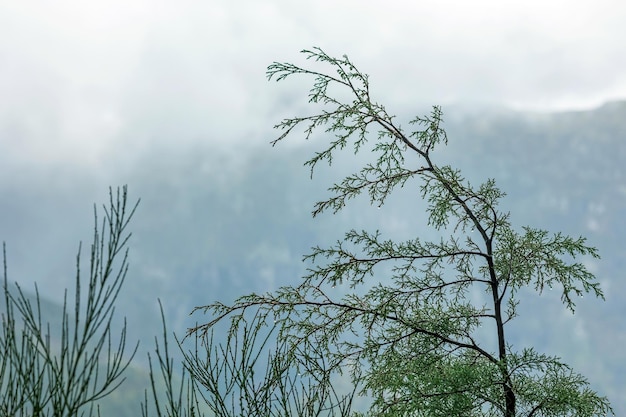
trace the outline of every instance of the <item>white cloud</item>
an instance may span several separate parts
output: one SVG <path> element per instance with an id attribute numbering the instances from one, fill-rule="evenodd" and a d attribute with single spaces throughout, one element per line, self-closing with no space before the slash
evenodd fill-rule
<path id="1" fill-rule="evenodd" d="M 537 109 L 594 106 L 605 100 L 626 97 L 626 59 L 622 45 L 625 35 L 626 3 L 615 0 L 577 1 L 497 1 L 493 0 L 418 2 L 395 0 L 384 2 L 347 0 L 341 1 L 238 0 L 182 1 L 113 0 L 82 2 L 75 0 L 0 0 L 0 142 L 14 161 L 33 162 L 79 159 L 85 164 L 102 165 L 102 156 L 115 149 L 140 150 L 159 141 L 179 144 L 197 140 L 239 144 L 243 140 L 268 141 L 272 134 L 270 117 L 286 88 L 265 82 L 264 69 L 273 60 L 301 61 L 297 51 L 317 44 L 334 54 L 347 53 L 363 70 L 371 74 L 374 91 L 394 109 L 467 101 L 497 103 Z"/>

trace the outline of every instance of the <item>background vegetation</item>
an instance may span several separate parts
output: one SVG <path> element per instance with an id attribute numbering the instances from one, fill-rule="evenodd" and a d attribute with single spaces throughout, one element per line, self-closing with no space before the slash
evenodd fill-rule
<path id="1" fill-rule="evenodd" d="M 33 281 L 39 282 L 41 296 L 52 302 L 61 301 L 62 289 L 72 284 L 77 239 L 89 240 L 91 203 L 102 200 L 100 191 L 110 183 L 132 183 L 132 195 L 142 196 L 142 207 L 133 227 L 131 271 L 120 298 L 118 314 L 128 316 L 129 335 L 142 340 L 142 352 L 133 368 L 145 375 L 145 350 L 152 350 L 154 334 L 160 334 L 157 297 L 162 299 L 169 328 L 179 330 L 192 324 L 187 316 L 191 308 L 212 299 L 231 300 L 248 289 L 269 290 L 298 278 L 303 271 L 300 255 L 307 252 L 312 243 L 333 243 L 344 229 L 369 225 L 399 237 L 413 232 L 408 225 L 397 221 L 393 213 L 404 209 L 415 195 L 400 195 L 386 206 L 384 216 L 361 200 L 339 217 L 308 218 L 309 208 L 320 195 L 331 174 L 323 171 L 311 183 L 302 165 L 314 144 L 277 151 L 253 146 L 235 153 L 211 149 L 151 149 L 112 177 L 98 178 L 68 170 L 41 177 L 4 178 L 0 184 L 0 237 L 7 242 L 10 276 L 30 289 Z M 518 222 L 572 234 L 584 233 L 599 250 L 603 260 L 589 264 L 608 295 L 606 304 L 582 299 L 575 317 L 545 301 L 529 296 L 512 336 L 517 341 L 561 356 L 591 380 L 593 387 L 609 396 L 618 416 L 626 412 L 620 396 L 626 389 L 626 359 L 621 349 L 626 333 L 622 320 L 624 284 L 623 217 L 626 206 L 626 173 L 622 165 L 626 155 L 626 105 L 615 102 L 593 111 L 546 115 L 524 114 L 489 110 L 444 109 L 444 123 L 451 141 L 441 157 L 461 168 L 470 181 L 494 177 L 508 194 L 502 208 L 519 213 Z M 338 159 L 335 165 L 352 171 L 353 163 Z M 126 384 L 121 396 L 130 398 L 133 388 Z M 146 386 L 144 379 L 133 398 L 141 397 Z M 136 415 L 138 407 L 135 402 L 129 415 Z M 551 324 L 541 319 L 546 316 L 555 317 Z M 546 292 L 544 298 L 558 297 Z"/>

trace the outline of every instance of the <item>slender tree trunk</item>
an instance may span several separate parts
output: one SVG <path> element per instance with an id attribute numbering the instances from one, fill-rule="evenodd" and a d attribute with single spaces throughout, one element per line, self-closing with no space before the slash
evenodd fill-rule
<path id="1" fill-rule="evenodd" d="M 499 293 L 499 288 L 498 281 L 493 262 L 491 255 L 487 260 L 490 273 L 491 289 L 494 306 L 494 314 L 497 328 L 499 357 L 501 370 L 503 381 L 503 390 L 505 405 L 504 417 L 515 417 L 516 413 L 516 398 L 513 389 L 512 382 L 509 374 L 506 347 L 506 341 L 504 331 L 504 323 L 502 317 L 501 303 L 502 299 Z M 490 256 L 492 252 L 491 242 L 488 240 L 487 245 L 488 252 Z"/>

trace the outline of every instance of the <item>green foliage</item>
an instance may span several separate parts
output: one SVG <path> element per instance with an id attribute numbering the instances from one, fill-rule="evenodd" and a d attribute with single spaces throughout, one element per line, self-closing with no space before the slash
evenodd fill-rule
<path id="1" fill-rule="evenodd" d="M 260 312 L 250 315 L 242 315 L 236 319 L 241 325 L 228 332 L 227 341 L 223 346 L 214 343 L 212 333 L 203 348 L 196 345 L 195 351 L 188 351 L 185 356 L 185 362 L 198 390 L 206 392 L 204 398 L 214 416 L 233 416 L 268 417 L 291 416 L 312 417 L 322 415 L 347 415 L 351 405 L 350 398 L 340 394 L 330 381 L 325 379 L 328 375 L 317 370 L 323 369 L 325 359 L 314 345 L 307 347 L 306 352 L 290 344 L 284 339 L 279 338 L 277 343 L 272 343 L 277 326 L 265 333 L 261 329 L 266 327 L 266 316 Z M 326 409 L 330 403 L 335 409 Z"/>
<path id="2" fill-rule="evenodd" d="M 152 416 L 150 403 L 154 404 L 154 412 L 157 417 L 197 417 L 204 416 L 198 396 L 197 386 L 194 381 L 190 379 L 187 370 L 183 368 L 179 377 L 175 374 L 174 361 L 170 355 L 167 328 L 162 306 L 159 301 L 162 324 L 162 344 L 155 336 L 155 362 L 158 366 L 159 374 L 155 372 L 152 356 L 148 353 L 150 377 L 151 400 L 148 399 L 148 390 L 145 391 L 144 400 L 141 404 L 141 413 L 142 417 Z"/>
<path id="3" fill-rule="evenodd" d="M 470 184 L 456 168 L 435 163 L 434 149 L 447 142 L 440 109 L 436 106 L 428 117 L 417 117 L 409 123 L 413 130 L 406 132 L 384 108 L 371 97 L 368 77 L 357 69 L 347 57 L 333 58 L 318 48 L 303 51 L 307 59 L 317 61 L 316 67 L 331 68 L 330 73 L 278 62 L 268 66 L 268 78 L 282 81 L 294 75 L 312 76 L 314 80 L 308 100 L 321 110 L 313 115 L 286 119 L 275 127 L 284 131 L 272 144 L 277 144 L 301 125 L 308 139 L 319 129 L 332 136 L 326 146 L 306 162 L 312 174 L 320 161 L 332 164 L 335 153 L 349 146 L 356 153 L 366 150 L 375 154 L 377 159 L 329 187 L 330 196 L 314 205 L 313 215 L 342 210 L 349 200 L 365 192 L 373 205 L 381 206 L 396 188 L 416 186 L 426 204 L 429 225 L 441 235 L 437 241 L 427 241 L 419 237 L 400 242 L 384 239 L 383 233 L 352 230 L 330 248 L 315 247 L 304 259 L 312 265 L 300 283 L 270 293 L 245 295 L 230 305 L 215 303 L 196 309 L 211 315 L 208 322 L 189 330 L 205 340 L 209 359 L 202 367 L 190 371 L 210 393 L 208 399 L 217 415 L 300 415 L 294 398 L 307 398 L 306 404 L 322 415 L 415 416 L 603 416 L 612 411 L 607 400 L 590 390 L 587 380 L 554 357 L 539 354 L 529 347 L 519 353 L 506 339 L 507 324 L 516 316 L 517 295 L 520 288 L 558 288 L 565 307 L 574 312 L 576 296 L 589 293 L 602 298 L 602 292 L 595 278 L 577 258 L 599 254 L 582 239 L 528 227 L 514 228 L 507 213 L 497 207 L 504 194 L 491 178 L 477 186 Z M 258 384 L 254 378 L 261 351 L 267 352 L 265 377 Z M 213 337 L 216 328 L 225 322 L 229 325 L 228 338 L 220 344 Z M 352 386 L 342 392 L 335 387 L 348 376 Z M 246 401 L 223 404 L 223 398 L 234 395 Z M 356 412 L 357 395 L 363 396 L 363 412 Z M 284 387 L 301 387 L 302 397 Z"/>
<path id="4" fill-rule="evenodd" d="M 112 325 L 114 305 L 127 273 L 128 265 L 126 244 L 130 236 L 125 230 L 137 206 L 127 207 L 127 194 L 125 188 L 114 196 L 111 189 L 109 205 L 104 207 L 104 219 L 99 227 L 97 213 L 94 207 L 95 225 L 90 254 L 90 265 L 86 293 L 82 285 L 80 248 L 77 257 L 75 291 L 72 317 L 66 291 L 59 328 L 52 328 L 43 313 L 38 289 L 33 300 L 16 284 L 16 291 L 9 290 L 6 256 L 4 251 L 4 291 L 5 307 L 0 338 L 1 359 L 0 368 L 0 416 L 45 416 L 64 417 L 99 414 L 97 402 L 119 387 L 124 380 L 123 374 L 135 354 L 137 347 L 129 354 L 125 353 L 126 343 L 126 323 L 121 329 L 115 341 Z"/>
<path id="5" fill-rule="evenodd" d="M 105 401 L 115 396 L 132 396 L 133 392 L 120 394 L 119 388 L 126 379 L 125 375 L 138 348 L 138 343 L 132 352 L 126 354 L 126 321 L 116 336 L 113 325 L 114 307 L 128 271 L 128 254 L 127 243 L 130 237 L 126 229 L 135 212 L 138 202 L 129 211 L 126 186 L 114 196 L 111 189 L 109 205 L 104 207 L 105 216 L 99 229 L 97 211 L 94 209 L 95 223 L 93 241 L 91 246 L 89 274 L 86 287 L 81 270 L 81 253 L 80 248 L 77 257 L 73 316 L 70 313 L 66 294 L 59 318 L 53 315 L 56 311 L 43 303 L 35 283 L 35 295 L 31 296 L 18 285 L 14 291 L 9 288 L 6 257 L 4 251 L 4 309 L 0 339 L 0 416 L 54 417 L 100 416 L 100 404 L 106 412 L 118 413 L 132 401 L 136 406 L 139 398 L 126 398 L 113 403 Z M 155 338 L 155 358 L 148 354 L 151 399 L 146 389 L 140 408 L 142 416 L 201 417 L 205 408 L 199 400 L 197 387 L 184 366 L 180 377 L 175 373 L 173 360 L 170 354 L 165 319 L 161 308 L 163 328 L 162 342 Z M 133 375 L 137 380 L 139 372 L 136 368 Z"/>

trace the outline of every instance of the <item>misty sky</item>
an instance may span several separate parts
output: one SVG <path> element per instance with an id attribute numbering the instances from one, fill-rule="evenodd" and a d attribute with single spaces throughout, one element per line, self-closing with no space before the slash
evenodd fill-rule
<path id="1" fill-rule="evenodd" d="M 0 142 L 5 162 L 20 167 L 68 161 L 89 167 L 104 165 L 105 156 L 118 148 L 130 153 L 142 151 L 158 142 L 181 144 L 197 141 L 238 144 L 245 140 L 266 143 L 275 135 L 270 128 L 285 111 L 280 98 L 289 93 L 288 87 L 265 81 L 265 67 L 274 60 L 302 62 L 298 50 L 318 45 L 333 55 L 346 53 L 364 71 L 370 74 L 375 94 L 392 109 L 460 103 L 502 104 L 532 110 L 583 108 L 596 106 L 607 100 L 626 98 L 626 54 L 623 46 L 626 35 L 626 3 L 620 0 L 427 1 L 295 0 L 164 1 L 160 0 L 0 0 Z"/>

